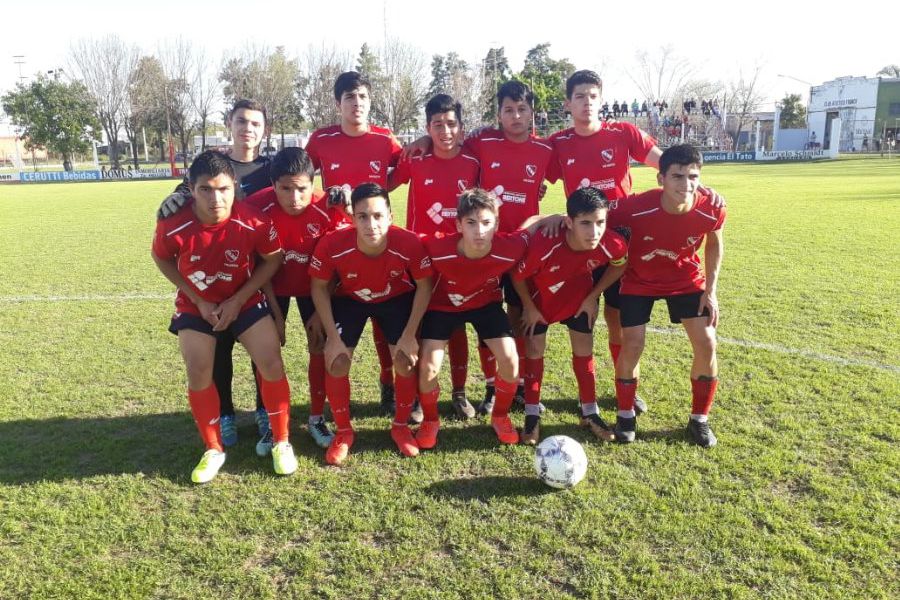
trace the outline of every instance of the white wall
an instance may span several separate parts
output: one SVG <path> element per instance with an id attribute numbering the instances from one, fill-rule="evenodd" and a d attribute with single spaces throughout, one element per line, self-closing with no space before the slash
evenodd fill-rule
<path id="1" fill-rule="evenodd" d="M 849 151 L 852 147 L 858 150 L 862 147 L 863 138 L 867 136 L 871 142 L 873 135 L 879 82 L 879 78 L 851 77 L 843 77 L 811 88 L 809 111 L 809 124 L 810 132 L 815 132 L 818 143 L 824 143 L 827 112 L 838 112 L 843 124 L 841 130 L 839 145 L 840 151 Z"/>

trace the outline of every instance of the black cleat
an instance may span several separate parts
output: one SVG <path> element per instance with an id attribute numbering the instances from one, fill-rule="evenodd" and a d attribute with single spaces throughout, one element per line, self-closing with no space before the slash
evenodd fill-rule
<path id="1" fill-rule="evenodd" d="M 382 412 L 387 416 L 394 416 L 395 412 L 395 392 L 393 384 L 380 384 L 381 388 L 381 398 L 380 403 Z"/>
<path id="2" fill-rule="evenodd" d="M 635 440 L 636 428 L 636 417 L 627 417 L 617 416 L 616 424 L 614 430 L 615 438 L 617 442 L 624 443 L 630 443 Z"/>
<path id="3" fill-rule="evenodd" d="M 494 385 L 488 384 L 486 387 L 484 400 L 480 402 L 476 410 L 477 414 L 481 416 L 486 416 L 491 414 L 493 409 L 495 398 L 495 389 Z"/>
<path id="4" fill-rule="evenodd" d="M 586 416 L 581 416 L 581 425 L 590 429 L 593 434 L 598 438 L 605 441 L 614 441 L 615 437 L 610 427 L 598 414 L 594 413 Z"/>
<path id="5" fill-rule="evenodd" d="M 513 406 L 523 410 L 526 403 L 524 385 L 518 385 L 514 397 L 513 402 Z"/>
<path id="6" fill-rule="evenodd" d="M 421 405 L 418 398 L 415 399 L 409 418 L 408 423 L 414 425 L 421 424 L 424 420 L 424 414 L 422 410 Z"/>
<path id="7" fill-rule="evenodd" d="M 521 443 L 528 445 L 535 445 L 538 443 L 540 435 L 540 425 L 539 427 L 540 417 L 537 415 L 526 415 L 524 426 L 520 439 Z"/>
<path id="8" fill-rule="evenodd" d="M 639 396 L 635 395 L 633 408 L 637 417 L 644 413 L 648 412 L 648 407 L 645 401 Z"/>
<path id="9" fill-rule="evenodd" d="M 694 443 L 704 448 L 714 447 L 717 443 L 717 439 L 710 427 L 708 421 L 702 422 L 690 418 L 687 428 L 687 432 Z"/>
<path id="10" fill-rule="evenodd" d="M 465 420 L 472 418 L 476 415 L 476 409 L 472 405 L 467 398 L 464 390 L 458 390 L 453 392 L 452 393 L 452 406 L 458 419 Z"/>

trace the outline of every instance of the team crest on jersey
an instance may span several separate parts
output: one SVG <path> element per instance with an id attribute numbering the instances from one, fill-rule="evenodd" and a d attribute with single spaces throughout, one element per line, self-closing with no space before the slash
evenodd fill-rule
<path id="1" fill-rule="evenodd" d="M 224 252 L 226 258 L 229 262 L 234 263 L 239 259 L 240 253 L 238 250 L 233 249 L 229 249 Z"/>
<path id="2" fill-rule="evenodd" d="M 614 157 L 614 149 L 606 149 L 601 152 L 601 157 L 604 162 L 611 162 Z"/>
<path id="3" fill-rule="evenodd" d="M 321 233 L 321 226 L 316 223 L 307 223 L 307 230 L 310 235 L 314 237 L 318 237 Z"/>
<path id="4" fill-rule="evenodd" d="M 467 188 L 468 187 L 468 183 L 466 180 L 462 179 L 458 179 L 457 184 L 458 189 L 460 193 L 464 192 Z"/>
<path id="5" fill-rule="evenodd" d="M 532 164 L 529 164 L 525 166 L 525 171 L 528 177 L 533 177 L 536 175 L 537 171 L 537 166 Z"/>
<path id="6" fill-rule="evenodd" d="M 420 269 L 424 269 L 428 268 L 432 266 L 432 262 L 431 257 L 427 256 L 421 260 L 420 265 Z"/>
<path id="7" fill-rule="evenodd" d="M 370 161 L 369 165 L 373 172 L 377 174 L 381 172 L 381 161 Z"/>

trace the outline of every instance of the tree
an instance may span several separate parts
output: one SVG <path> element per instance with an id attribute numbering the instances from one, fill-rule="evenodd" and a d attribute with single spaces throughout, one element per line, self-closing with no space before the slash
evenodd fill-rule
<path id="1" fill-rule="evenodd" d="M 9 92 L 2 97 L 2 109 L 8 114 L 13 124 L 24 128 L 21 137 L 25 139 L 25 147 L 30 150 L 42 147 L 62 155 L 65 170 L 72 171 L 73 154 L 87 151 L 100 130 L 101 126 L 95 115 L 95 103 L 86 87 L 78 81 L 68 83 L 46 78 L 41 74 L 27 86 L 19 83 L 14 91 Z"/>
<path id="2" fill-rule="evenodd" d="M 379 58 L 370 48 L 366 42 L 361 47 L 359 56 L 357 58 L 356 71 L 370 79 L 380 79 L 382 75 Z"/>
<path id="3" fill-rule="evenodd" d="M 128 87 L 137 64 L 139 56 L 136 46 L 128 45 L 115 35 L 108 35 L 99 39 L 82 39 L 72 45 L 71 51 L 72 71 L 77 73 L 95 101 L 95 108 L 109 144 L 109 157 L 113 168 L 120 168 L 118 138 L 127 105 L 128 95 Z"/>
<path id="4" fill-rule="evenodd" d="M 181 37 L 166 41 L 159 46 L 158 53 L 165 75 L 164 98 L 167 118 L 172 134 L 177 136 L 181 150 L 183 167 L 187 169 L 189 162 L 189 155 L 192 149 L 191 138 L 193 134 L 195 122 L 191 99 L 192 92 L 191 85 L 193 80 L 192 67 L 193 56 L 197 49 L 193 43 Z"/>
<path id="5" fill-rule="evenodd" d="M 482 79 L 474 73 L 469 65 L 454 52 L 450 52 L 446 56 L 434 55 L 431 62 L 432 79 L 428 93 L 429 97 L 442 93 L 448 94 L 462 104 L 464 123 L 470 127 L 476 127 L 480 125 L 482 120 L 479 105 L 482 83 Z"/>
<path id="6" fill-rule="evenodd" d="M 875 75 L 879 76 L 883 76 L 893 78 L 900 78 L 900 65 L 892 64 L 884 67 Z"/>
<path id="7" fill-rule="evenodd" d="M 496 94 L 501 84 L 511 79 L 512 74 L 503 47 L 499 48 L 490 48 L 482 64 L 482 78 L 483 82 L 480 103 L 483 113 L 483 121 L 487 123 L 495 123 L 497 111 L 496 100 Z"/>
<path id="8" fill-rule="evenodd" d="M 333 92 L 334 82 L 339 75 L 346 70 L 350 64 L 349 55 L 333 46 L 328 49 L 323 45 L 317 47 L 310 45 L 307 49 L 304 59 L 306 76 L 301 76 L 295 85 L 304 105 L 305 113 L 312 129 L 316 129 L 335 124 L 337 120 L 337 112 Z"/>
<path id="9" fill-rule="evenodd" d="M 373 112 L 376 118 L 396 133 L 415 127 L 420 110 L 427 96 L 428 90 L 426 75 L 426 57 L 420 50 L 397 39 L 388 39 L 381 53 L 382 70 L 383 76 L 379 82 L 373 81 Z"/>
<path id="10" fill-rule="evenodd" d="M 138 132 L 148 128 L 152 131 L 162 131 L 162 137 L 167 132 L 164 89 L 167 83 L 162 65 L 156 57 L 150 56 L 145 56 L 140 58 L 132 76 L 128 89 L 128 104 L 126 117 L 123 121 L 125 132 L 132 146 L 132 156 L 134 167 L 138 168 L 137 144 Z"/>
<path id="11" fill-rule="evenodd" d="M 195 50 L 191 68 L 192 82 L 189 88 L 189 95 L 193 111 L 197 118 L 201 136 L 201 151 L 206 150 L 206 138 L 209 119 L 216 104 L 219 100 L 221 88 L 218 75 L 213 68 L 208 56 L 202 47 Z"/>
<path id="12" fill-rule="evenodd" d="M 760 85 L 759 81 L 762 70 L 762 65 L 757 63 L 746 76 L 743 68 L 739 70 L 738 78 L 730 82 L 728 87 L 729 91 L 725 104 L 729 119 L 726 123 L 726 131 L 731 138 L 733 148 L 737 151 L 741 133 L 754 119 L 753 113 L 757 112 L 765 100 L 765 96 L 760 90 Z"/>
<path id="13" fill-rule="evenodd" d="M 526 55 L 523 69 L 517 77 L 522 81 L 529 84 L 535 95 L 535 111 L 561 112 L 565 98 L 565 81 L 575 70 L 574 65 L 566 59 L 556 60 L 550 57 L 550 43 L 544 43 L 531 48 Z"/>
<path id="14" fill-rule="evenodd" d="M 686 59 L 678 56 L 671 46 L 661 46 L 653 53 L 643 50 L 636 53 L 636 67 L 628 71 L 629 76 L 644 96 L 643 100 L 651 101 L 662 100 L 674 103 L 676 95 L 683 91 L 695 72 L 693 65 Z"/>
<path id="15" fill-rule="evenodd" d="M 807 109 L 803 106 L 800 94 L 786 94 L 784 98 L 780 101 L 781 107 L 779 128 L 784 129 L 805 129 L 806 125 Z"/>

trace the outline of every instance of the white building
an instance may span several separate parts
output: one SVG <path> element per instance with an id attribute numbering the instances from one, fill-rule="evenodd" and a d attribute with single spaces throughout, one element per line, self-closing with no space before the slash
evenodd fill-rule
<path id="1" fill-rule="evenodd" d="M 833 142 L 830 138 L 830 123 L 839 117 L 842 123 L 838 147 L 841 152 L 858 151 L 865 145 L 872 149 L 877 138 L 896 136 L 900 127 L 900 79 L 855 77 L 841 77 L 811 88 L 808 113 L 810 140 L 820 144 L 823 149 L 829 149 Z"/>

